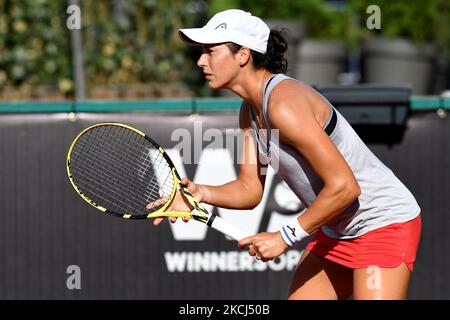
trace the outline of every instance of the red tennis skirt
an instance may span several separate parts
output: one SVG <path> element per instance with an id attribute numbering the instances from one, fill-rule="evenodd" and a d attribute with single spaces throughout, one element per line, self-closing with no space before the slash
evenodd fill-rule
<path id="1" fill-rule="evenodd" d="M 305 248 L 317 255 L 353 269 L 366 268 L 370 266 L 375 266 L 388 268 L 392 268 L 397 266 L 404 262 L 412 273 L 420 239 L 421 229 L 421 217 L 420 215 L 414 219 L 401 223 L 396 223 L 370 231 L 360 237 L 349 239 L 335 239 L 327 236 L 319 229 L 313 238 Z"/>

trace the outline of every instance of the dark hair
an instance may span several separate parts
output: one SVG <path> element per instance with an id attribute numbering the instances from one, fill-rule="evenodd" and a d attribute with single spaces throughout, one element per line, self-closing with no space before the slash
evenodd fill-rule
<path id="1" fill-rule="evenodd" d="M 254 66 L 257 69 L 264 67 L 270 72 L 275 74 L 280 73 L 285 73 L 288 66 L 288 62 L 285 56 L 285 53 L 287 50 L 288 45 L 283 32 L 278 30 L 271 30 L 269 35 L 266 54 L 264 54 L 251 50 Z M 226 44 L 233 53 L 237 53 L 242 46 L 231 42 Z"/>

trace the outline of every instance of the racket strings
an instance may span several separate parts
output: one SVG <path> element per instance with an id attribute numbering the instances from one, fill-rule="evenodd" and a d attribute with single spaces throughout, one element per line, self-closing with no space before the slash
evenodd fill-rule
<path id="1" fill-rule="evenodd" d="M 110 197 L 114 196 L 115 206 L 121 209 L 121 213 L 127 213 L 131 212 L 129 208 L 130 204 L 122 201 L 119 193 L 114 194 L 114 191 L 111 191 L 110 194 L 98 193 L 98 190 L 103 187 L 100 183 L 96 189 L 91 186 L 86 186 L 86 184 L 83 184 L 80 189 L 84 189 L 88 190 L 89 196 L 93 202 L 102 206 L 112 201 Z M 84 177 L 92 184 L 98 184 L 98 181 L 88 177 Z M 117 210 L 111 209 L 115 212 Z M 116 197 L 117 194 L 120 197 Z M 103 201 L 99 201 L 99 199 L 102 200 Z M 137 211 L 132 211 L 135 212 Z"/>
<path id="2" fill-rule="evenodd" d="M 121 178 L 121 174 L 124 172 L 131 175 L 135 173 L 120 167 L 118 161 L 110 161 L 110 159 L 115 159 L 111 157 L 106 157 L 108 158 L 103 159 L 103 165 L 109 165 L 109 172 L 116 180 L 114 181 L 113 188 L 118 189 L 116 190 L 121 190 L 121 188 L 129 188 L 129 184 L 124 183 Z M 104 180 L 104 176 L 99 176 L 95 173 L 98 171 L 98 160 L 93 161 L 91 158 L 86 158 L 83 164 L 84 168 L 87 169 L 85 174 L 79 173 L 83 175 L 88 178 L 90 177 L 86 174 L 90 174 L 95 175 L 96 181 L 100 181 Z M 115 184 L 120 184 L 120 188 L 115 187 Z M 79 155 L 77 152 L 73 152 L 74 155 Z M 97 147 L 92 147 L 95 148 Z"/>
<path id="3" fill-rule="evenodd" d="M 81 191 L 94 202 L 113 211 L 138 215 L 147 215 L 146 205 L 150 202 L 169 197 L 173 189 L 173 179 L 170 168 L 160 151 L 142 136 L 128 129 L 112 125 L 95 127 L 79 138 L 72 151 L 71 162 L 72 173 L 75 182 Z M 164 204 L 160 204 L 151 211 L 155 211 Z"/>
<path id="4" fill-rule="evenodd" d="M 91 170 L 91 172 L 84 173 L 78 172 L 79 177 L 84 177 L 85 181 L 78 180 L 77 185 L 78 183 L 82 190 L 88 190 L 98 197 L 104 200 L 109 200 L 114 199 L 123 203 L 128 206 L 131 204 L 125 203 L 121 200 L 121 195 L 123 191 L 124 185 L 118 186 L 114 185 L 110 185 L 107 193 L 102 190 L 106 187 L 104 186 L 102 176 L 95 177 L 95 166 L 89 164 L 85 162 L 83 167 L 86 169 Z M 127 200 L 130 201 L 137 201 L 141 202 L 141 199 L 136 198 L 132 192 Z M 96 199 L 92 198 L 93 201 L 97 203 Z M 121 184 L 118 179 L 117 184 Z M 95 184 L 92 187 L 91 184 Z"/>
<path id="5" fill-rule="evenodd" d="M 108 156 L 105 160 L 105 164 L 111 165 L 110 169 L 112 173 L 120 176 L 121 171 L 124 171 L 131 176 L 133 176 L 135 172 L 126 169 L 123 166 L 120 159 Z M 144 194 L 150 201 L 152 198 L 148 196 L 155 192 L 157 186 L 156 181 L 157 176 L 152 176 L 146 188 L 149 192 L 148 194 Z M 163 157 L 159 151 L 153 152 L 159 156 L 157 160 L 151 164 L 154 167 L 160 167 L 163 165 L 161 164 Z M 92 162 L 92 159 L 86 158 L 87 162 L 86 164 L 89 169 L 96 170 L 97 160 Z M 172 192 L 172 185 L 173 181 L 171 179 L 169 184 L 162 185 L 165 194 Z M 137 172 L 138 176 L 142 178 L 145 176 L 144 171 L 148 169 L 148 164 L 146 169 L 141 166 Z M 167 166 L 166 180 L 171 177 L 170 172 L 170 168 Z M 97 149 L 100 153 L 102 150 L 102 148 L 97 147 L 93 144 L 91 148 Z M 79 155 L 83 154 L 74 150 L 72 154 Z M 119 178 L 118 182 L 122 182 Z M 122 186 L 126 188 L 126 185 Z M 158 161 L 158 163 L 155 162 Z M 91 166 L 88 165 L 91 164 Z"/>
<path id="6" fill-rule="evenodd" d="M 119 151 L 119 155 L 122 155 L 122 152 Z M 108 159 L 107 157 L 106 162 L 112 163 L 108 161 L 109 158 Z M 114 173 L 116 172 L 114 171 L 113 171 Z M 128 143 L 130 142 L 129 140 Z M 122 158 L 124 157 L 119 157 Z M 148 195 L 147 198 L 148 200 Z M 144 185 L 143 187 L 145 187 Z M 135 199 L 134 201 L 136 201 Z M 123 160 L 122 159 L 122 161 L 123 161 Z M 129 174 L 129 173 L 128 172 L 128 174 Z M 122 185 L 122 187 L 123 187 L 123 186 Z M 154 197 L 155 197 L 155 196 L 154 195 Z M 128 200 L 128 199 L 127 198 L 127 200 Z M 130 205 L 130 204 L 129 203 L 129 205 Z"/>
<path id="7" fill-rule="evenodd" d="M 151 146 L 151 148 L 146 147 L 147 152 L 145 153 L 150 155 L 149 151 L 156 156 L 156 160 L 150 164 L 152 168 L 161 170 L 161 168 L 167 169 L 165 171 L 158 174 L 154 174 L 148 184 L 150 193 L 153 193 L 158 186 L 155 182 L 159 176 L 166 176 L 167 178 L 171 178 L 171 170 L 161 153 L 153 145 L 149 144 L 147 140 L 141 136 L 136 134 L 129 130 L 122 128 L 125 130 L 134 134 L 135 137 L 142 139 L 141 143 L 143 142 Z M 138 152 L 133 154 L 136 158 L 140 158 L 144 164 L 144 166 L 138 164 L 137 167 L 141 173 L 147 171 L 149 167 L 148 165 L 145 165 L 146 159 L 140 155 L 143 153 L 132 145 L 128 145 L 133 149 Z M 164 194 L 170 194 L 172 190 L 173 180 L 170 180 L 170 184 L 166 185 Z M 115 142 L 112 146 L 113 148 L 117 146 L 116 143 L 121 143 L 117 138 Z M 122 168 L 122 160 L 117 162 L 118 167 Z M 148 200 L 154 200 L 152 197 Z M 129 174 L 133 174 L 130 171 Z"/>
<path id="8" fill-rule="evenodd" d="M 170 184 L 165 186 L 167 188 L 164 188 L 164 185 L 158 185 L 156 182 L 158 177 L 164 174 L 167 178 L 172 177 L 170 168 L 162 155 L 154 146 L 149 144 L 147 140 L 141 136 L 132 132 L 132 131 L 126 129 L 122 129 L 126 132 L 132 137 L 134 134 L 134 138 L 143 139 L 137 143 L 144 143 L 151 146 L 151 149 L 146 146 L 145 151 L 146 157 L 150 159 L 154 158 L 154 161 L 149 161 L 147 162 L 151 162 L 151 166 L 145 165 L 144 166 L 137 164 L 138 172 L 138 176 L 144 177 L 148 171 L 148 168 L 153 168 L 153 170 L 150 170 L 153 175 L 151 176 L 147 186 L 150 186 L 147 189 L 149 193 L 144 195 L 150 200 L 155 200 L 155 198 L 149 195 L 159 194 L 155 192 L 159 186 L 163 186 L 162 190 L 164 195 L 170 195 L 172 190 L 173 180 L 170 180 Z M 130 140 L 128 140 L 128 146 L 136 152 L 132 155 L 140 159 L 144 165 L 148 160 L 140 155 L 142 155 L 142 150 L 136 149 L 133 144 L 130 144 Z M 165 172 L 161 172 L 161 169 L 162 168 L 166 169 Z M 124 153 L 119 150 L 119 154 L 121 155 Z M 158 174 L 154 174 L 156 171 L 160 171 Z M 117 164 L 121 166 L 120 160 Z M 116 147 L 116 144 L 113 144 L 112 147 Z M 116 143 L 120 143 L 120 141 L 116 141 Z M 130 149 L 128 147 L 127 151 Z"/>
<path id="9" fill-rule="evenodd" d="M 97 178 L 90 171 L 86 174 L 78 173 L 77 178 L 80 190 L 96 203 L 114 211 L 111 207 L 111 203 L 113 203 L 119 207 L 123 213 L 130 213 L 130 207 L 136 211 L 136 207 L 131 203 L 140 203 L 142 199 L 137 199 L 132 193 L 128 192 L 128 197 L 124 197 L 124 193 L 123 186 L 111 185 L 106 185 L 105 182 L 101 177 Z M 96 168 L 85 165 L 85 169 L 95 172 Z M 106 187 L 109 191 L 103 191 Z M 141 209 L 136 212 L 142 211 Z M 91 170 L 94 168 L 94 171 Z"/>

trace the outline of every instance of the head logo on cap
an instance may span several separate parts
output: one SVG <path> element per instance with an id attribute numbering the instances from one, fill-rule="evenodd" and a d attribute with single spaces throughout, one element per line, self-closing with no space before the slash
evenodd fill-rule
<path id="1" fill-rule="evenodd" d="M 227 29 L 227 25 L 226 23 L 222 23 L 218 25 L 215 29 L 216 30 L 221 29 L 225 30 Z"/>

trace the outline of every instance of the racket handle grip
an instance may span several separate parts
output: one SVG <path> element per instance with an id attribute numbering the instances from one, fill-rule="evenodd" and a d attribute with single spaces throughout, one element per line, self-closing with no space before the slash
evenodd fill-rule
<path id="1" fill-rule="evenodd" d="M 246 237 L 251 235 L 225 220 L 218 216 L 216 216 L 212 222 L 211 227 L 234 239 L 234 240 L 238 241 Z"/>

